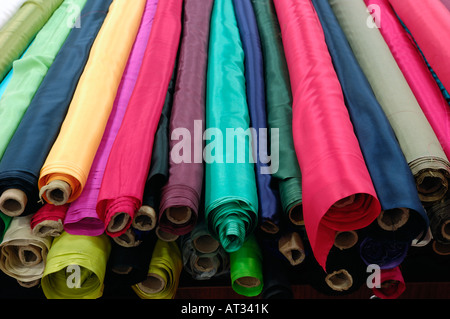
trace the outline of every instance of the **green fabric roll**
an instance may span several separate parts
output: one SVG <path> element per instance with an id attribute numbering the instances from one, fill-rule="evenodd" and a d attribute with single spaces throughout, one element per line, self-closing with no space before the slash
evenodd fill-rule
<path id="1" fill-rule="evenodd" d="M 29 105 L 60 49 L 70 32 L 77 16 L 72 13 L 73 8 L 83 8 L 87 0 L 66 0 L 58 8 L 43 27 L 37 34 L 35 39 L 21 59 L 14 61 L 12 78 L 0 101 L 0 158 L 2 157 L 10 141 Z M 20 30 L 16 30 L 18 35 Z"/>
<path id="2" fill-rule="evenodd" d="M 47 299 L 96 299 L 102 297 L 107 263 L 111 249 L 111 245 L 110 240 L 107 235 L 95 236 L 73 235 L 64 232 L 59 236 L 54 239 L 47 256 L 47 263 L 41 280 L 41 284 L 44 294 Z"/>
<path id="3" fill-rule="evenodd" d="M 262 292 L 263 286 L 262 252 L 254 235 L 251 235 L 244 243 L 242 247 L 237 251 L 230 253 L 230 272 L 232 288 L 237 293 L 249 297 L 253 297 L 258 295 Z"/>
<path id="4" fill-rule="evenodd" d="M 15 15 L 4 25 L 0 31 L 0 52 L 3 52 L 0 56 L 0 81 L 4 78 L 11 68 L 14 61 L 19 58 L 39 31 L 44 25 L 56 9 L 62 4 L 63 0 L 27 0 L 21 7 Z"/>
<path id="5" fill-rule="evenodd" d="M 256 17 L 260 36 L 264 61 L 266 92 L 266 101 L 268 124 L 271 130 L 278 129 L 279 135 L 279 162 L 278 169 L 273 175 L 279 182 L 280 199 L 286 216 L 291 217 L 291 212 L 295 209 L 301 209 L 302 196 L 301 173 L 294 147 L 292 129 L 292 94 L 290 84 L 290 80 L 282 41 L 280 28 L 275 9 L 272 0 L 252 0 L 252 3 Z"/>
<path id="6" fill-rule="evenodd" d="M 214 6 L 212 14 L 208 60 L 206 106 L 206 129 L 205 136 L 206 140 L 205 155 L 205 217 L 211 235 L 220 241 L 225 251 L 230 252 L 238 250 L 242 245 L 246 237 L 254 231 L 258 221 L 258 202 L 254 166 L 254 161 L 251 154 L 251 134 L 249 129 L 250 121 L 246 96 L 244 66 L 244 54 L 233 6 L 232 0 L 216 0 Z M 234 150 L 227 148 L 234 143 Z"/>

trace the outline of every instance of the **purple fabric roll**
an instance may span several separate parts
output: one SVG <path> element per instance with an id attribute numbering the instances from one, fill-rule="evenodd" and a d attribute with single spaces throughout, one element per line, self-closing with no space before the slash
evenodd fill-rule
<path id="1" fill-rule="evenodd" d="M 202 154 L 204 143 L 202 138 L 205 125 L 205 107 L 206 77 L 209 37 L 210 19 L 214 0 L 184 0 L 184 16 L 182 41 L 179 56 L 177 77 L 169 129 L 170 133 L 169 180 L 162 190 L 161 197 L 159 219 L 159 225 L 161 229 L 172 234 L 183 235 L 191 231 L 195 225 L 198 218 L 200 201 L 202 192 L 204 168 Z M 181 223 L 174 222 L 167 214 L 169 209 L 185 210 L 190 209 L 191 214 L 189 219 Z M 190 137 L 190 141 L 185 138 Z"/>
<path id="2" fill-rule="evenodd" d="M 89 174 L 87 182 L 83 191 L 79 198 L 71 204 L 64 220 L 64 228 L 69 234 L 76 235 L 99 236 L 104 232 L 105 228 L 104 222 L 100 219 L 96 211 L 97 200 L 102 181 L 103 175 L 112 145 L 119 129 L 135 84 L 140 68 L 149 37 L 158 2 L 158 0 L 148 0 L 144 12 L 139 30 L 125 70 L 120 84 L 112 111 L 99 147 Z"/>

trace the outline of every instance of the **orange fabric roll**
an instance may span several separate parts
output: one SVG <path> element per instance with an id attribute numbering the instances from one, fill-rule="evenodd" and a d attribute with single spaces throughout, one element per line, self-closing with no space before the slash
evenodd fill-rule
<path id="1" fill-rule="evenodd" d="M 58 136 L 41 170 L 38 186 L 40 191 L 40 197 L 50 204 L 61 205 L 72 202 L 79 197 L 86 183 L 89 172 L 104 132 L 128 58 L 135 40 L 144 10 L 146 0 L 114 0 L 111 5 L 107 16 L 92 47 L 88 61 L 79 82 Z"/>

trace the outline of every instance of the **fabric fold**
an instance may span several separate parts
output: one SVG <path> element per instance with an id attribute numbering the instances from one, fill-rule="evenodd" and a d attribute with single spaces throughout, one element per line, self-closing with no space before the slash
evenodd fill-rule
<path id="1" fill-rule="evenodd" d="M 302 172 L 303 214 L 305 226 L 314 255 L 319 264 L 325 269 L 327 256 L 334 243 L 336 232 L 361 229 L 372 223 L 380 213 L 381 209 L 370 175 L 367 168 L 346 107 L 341 87 L 330 57 L 321 25 L 310 0 L 295 1 L 275 0 L 275 6 L 280 23 L 286 57 L 289 69 L 293 98 L 293 135 L 296 152 Z"/>

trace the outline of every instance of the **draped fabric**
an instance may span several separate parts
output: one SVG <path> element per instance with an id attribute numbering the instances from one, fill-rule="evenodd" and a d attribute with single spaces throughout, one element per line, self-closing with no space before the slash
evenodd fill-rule
<path id="1" fill-rule="evenodd" d="M 0 140 L 0 157 L 2 156 L 30 103 L 52 64 L 62 45 L 63 45 L 75 22 L 68 9 L 74 6 L 83 7 L 87 0 L 70 0 L 62 3 L 37 34 L 35 38 L 23 56 L 13 62 L 12 67 L 13 72 L 12 77 L 0 101 L 0 134 L 2 137 Z"/>
<path id="2" fill-rule="evenodd" d="M 50 236 L 53 237 L 59 237 L 64 230 L 63 222 L 66 216 L 69 206 L 69 204 L 62 205 L 58 206 L 51 204 L 46 203 L 37 212 L 32 215 L 30 223 L 32 231 L 35 236 L 46 237 Z"/>
<path id="3" fill-rule="evenodd" d="M 3 80 L 12 67 L 13 62 L 20 57 L 36 35 L 45 24 L 57 8 L 62 4 L 63 0 L 27 0 L 6 24 L 0 30 L 0 52 L 2 52 L 0 59 L 0 80 Z"/>
<path id="4" fill-rule="evenodd" d="M 365 0 L 366 5 L 377 5 L 380 9 L 383 16 L 382 27 L 379 29 L 399 67 L 408 83 L 428 121 L 432 127 L 447 157 L 450 155 L 450 141 L 448 138 L 450 131 L 450 114 L 448 111 L 449 106 L 431 73 L 428 67 L 414 41 L 404 28 L 395 13 L 388 0 Z"/>
<path id="5" fill-rule="evenodd" d="M 293 134 L 296 152 L 302 172 L 303 211 L 305 226 L 314 255 L 320 265 L 325 269 L 327 256 L 334 242 L 336 232 L 353 230 L 363 228 L 372 223 L 380 213 L 381 209 L 371 178 L 368 171 L 345 104 L 341 86 L 334 70 L 319 20 L 310 1 L 290 1 L 275 0 L 275 6 L 280 23 L 293 94 Z"/>
<path id="6" fill-rule="evenodd" d="M 0 190 L 2 194 L 11 190 L 18 190 L 23 192 L 19 199 L 26 205 L 23 214 L 33 213 L 43 205 L 38 203 L 39 199 L 38 181 L 41 168 L 53 144 L 57 137 L 79 79 L 83 71 L 93 43 L 108 11 L 111 1 L 97 1 L 89 0 L 81 12 L 83 19 L 83 28 L 73 28 L 69 34 L 30 103 L 27 110 L 6 149 L 0 162 Z M 9 197 L 2 195 L 4 201 Z"/>
<path id="7" fill-rule="evenodd" d="M 177 290 L 182 269 L 182 259 L 180 250 L 176 241 L 168 242 L 158 239 L 154 248 L 148 270 L 147 278 L 143 281 L 137 284 L 132 286 L 132 288 L 141 299 L 173 299 Z"/>
<path id="8" fill-rule="evenodd" d="M 166 184 L 161 190 L 160 216 L 159 223 L 162 229 L 181 235 L 193 230 L 198 218 L 202 193 L 204 170 L 202 154 L 204 143 L 202 136 L 205 128 L 205 111 L 206 77 L 211 13 L 213 5 L 213 0 L 202 1 L 184 0 L 184 13 L 183 32 L 178 61 L 177 77 L 169 129 L 170 139 L 169 176 Z M 189 219 L 180 225 L 176 224 L 160 217 L 170 214 L 172 210 L 184 212 L 182 216 L 191 215 Z M 182 155 L 178 147 L 178 143 L 182 143 Z"/>
<path id="9" fill-rule="evenodd" d="M 96 236 L 72 235 L 64 231 L 62 234 L 54 239 L 47 255 L 47 261 L 41 281 L 42 290 L 47 299 L 96 299 L 101 297 L 103 293 L 107 261 L 110 255 L 111 247 L 108 236 L 104 235 Z"/>
<path id="10" fill-rule="evenodd" d="M 446 89 L 450 90 L 450 70 L 447 62 L 450 58 L 450 49 L 448 46 L 448 41 L 450 38 L 450 13 L 441 1 L 426 0 L 419 3 L 409 0 L 405 1 L 393 0 L 388 0 L 398 16 L 408 28 L 429 63 Z"/>
<path id="11" fill-rule="evenodd" d="M 425 203 L 431 203 L 442 198 L 448 189 L 449 162 L 430 124 L 425 116 L 383 37 L 378 29 L 366 27 L 371 18 L 366 6 L 363 1 L 342 1 L 328 0 L 343 31 L 347 38 L 354 53 L 394 131 L 400 146 L 414 176 L 421 201 Z"/>
<path id="12" fill-rule="evenodd" d="M 0 245 L 0 269 L 6 274 L 16 279 L 21 285 L 28 286 L 33 286 L 37 284 L 43 275 L 45 266 L 47 262 L 48 254 L 52 241 L 51 237 L 40 237 L 33 234 L 30 225 L 31 215 L 26 216 L 19 216 L 12 218 L 11 222 L 6 232 Z"/>
<path id="13" fill-rule="evenodd" d="M 403 294 L 406 289 L 405 283 L 400 267 L 396 267 L 391 269 L 382 269 L 380 279 L 380 287 L 376 287 L 372 288 L 373 293 L 377 296 L 382 299 L 396 299 Z"/>
<path id="14" fill-rule="evenodd" d="M 270 130 L 271 141 L 273 134 L 279 139 L 278 148 L 270 144 L 271 153 L 278 151 L 278 169 L 273 171 L 272 176 L 278 183 L 280 200 L 284 213 L 284 218 L 288 217 L 295 224 L 303 224 L 302 205 L 302 193 L 301 174 L 294 146 L 292 130 L 292 96 L 289 78 L 289 71 L 287 65 L 282 41 L 280 28 L 274 5 L 272 0 L 251 0 L 254 10 L 259 32 L 264 63 L 265 101 L 266 99 L 267 123 Z M 278 135 L 271 131 L 277 129 Z"/>
<path id="15" fill-rule="evenodd" d="M 245 240 L 254 230 L 258 223 L 258 199 L 251 145 L 250 119 L 245 88 L 244 54 L 237 24 L 232 0 L 216 0 L 212 11 L 207 74 L 206 109 L 206 126 L 205 139 L 207 140 L 204 152 L 205 156 L 205 219 L 211 233 L 229 253 L 238 250 L 243 244 Z"/>
<path id="16" fill-rule="evenodd" d="M 0 9 L 0 29 L 9 21 L 20 8 L 22 5 L 26 0 L 3 0 L 2 2 L 2 6 Z"/>
<path id="17" fill-rule="evenodd" d="M 182 0 L 171 0 L 169 1 L 159 1 L 148 43 L 134 90 L 132 94 L 121 126 L 112 147 L 103 178 L 97 202 L 97 212 L 107 227 L 106 231 L 111 236 L 120 236 L 131 224 L 136 212 L 141 206 L 145 183 L 150 167 L 154 139 L 170 80 L 173 72 L 179 44 L 181 28 Z M 122 226 L 116 227 L 113 222 L 118 218 L 123 220 Z M 109 227 L 111 220 L 113 224 Z"/>
<path id="18" fill-rule="evenodd" d="M 379 237 L 412 240 L 428 228 L 429 221 L 418 195 L 414 178 L 399 145 L 394 132 L 380 105 L 377 100 L 365 75 L 361 69 L 343 32 L 329 4 L 325 1 L 312 0 L 323 28 L 328 49 L 333 60 L 333 64 L 342 87 L 346 105 L 370 175 L 384 214 L 377 217 L 382 218 L 387 219 L 392 218 L 403 209 L 408 215 L 408 219 L 402 225 L 385 222 L 382 228 L 376 221 L 370 227 L 372 232 L 377 233 Z M 384 16 L 383 23 L 387 23 L 388 17 Z"/>
<path id="19" fill-rule="evenodd" d="M 46 202 L 58 205 L 72 202 L 78 198 L 86 185 L 86 181 L 109 118 L 120 82 L 141 21 L 146 1 L 142 0 L 130 2 L 124 0 L 112 1 L 112 5 L 92 47 L 89 59 L 82 74 L 58 136 L 51 149 L 41 170 L 38 184 L 40 195 Z M 99 92 L 103 92 L 100 96 Z"/>
<path id="20" fill-rule="evenodd" d="M 250 0 L 233 0 L 236 18 L 245 58 L 245 71 L 246 89 L 250 120 L 250 124 L 253 130 L 252 143 L 253 160 L 255 161 L 255 172 L 259 203 L 259 224 L 269 223 L 275 225 L 279 224 L 279 203 L 276 192 L 272 185 L 272 171 L 274 168 L 269 165 L 270 159 L 268 152 L 269 148 L 269 143 L 268 139 L 269 135 L 267 122 L 263 57 L 259 32 L 254 11 Z M 279 165 L 274 161 L 273 165 Z"/>
<path id="21" fill-rule="evenodd" d="M 98 215 L 96 209 L 97 200 L 101 185 L 103 175 L 112 145 L 119 129 L 136 81 L 150 33 L 158 1 L 155 0 L 151 1 L 147 1 L 142 18 L 134 44 L 129 56 L 117 93 L 103 136 L 96 154 L 84 189 L 80 197 L 71 204 L 64 220 L 64 227 L 67 232 L 76 235 L 88 235 L 97 236 L 103 233 L 105 229 L 105 225 Z"/>

